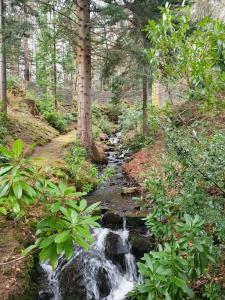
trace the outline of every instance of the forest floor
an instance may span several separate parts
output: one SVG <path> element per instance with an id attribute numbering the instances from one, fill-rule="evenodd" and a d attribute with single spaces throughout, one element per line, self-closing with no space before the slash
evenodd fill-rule
<path id="1" fill-rule="evenodd" d="M 155 142 L 154 144 L 148 147 L 143 149 L 136 153 L 131 157 L 130 161 L 126 163 L 123 167 L 123 169 L 127 176 L 141 185 L 143 182 L 149 175 L 152 170 L 155 169 L 159 172 L 160 168 L 160 166 L 159 162 L 165 151 L 165 149 L 162 137 L 159 137 Z"/>
<path id="2" fill-rule="evenodd" d="M 22 300 L 21 295 L 31 287 L 29 286 L 30 280 L 30 273 L 33 268 L 33 259 L 31 256 L 21 259 L 21 252 L 24 248 L 24 241 L 27 237 L 26 238 L 27 233 L 23 229 L 18 223 L 11 220 L 4 220 L 6 219 L 0 216 L 0 300 L 18 299 Z"/>

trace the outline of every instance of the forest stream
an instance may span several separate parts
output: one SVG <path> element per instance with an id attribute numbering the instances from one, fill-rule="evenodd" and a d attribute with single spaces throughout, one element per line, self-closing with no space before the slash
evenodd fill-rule
<path id="1" fill-rule="evenodd" d="M 51 266 L 47 264 L 41 265 L 41 280 L 38 299 L 61 300 L 125 300 L 127 294 L 138 280 L 136 264 L 136 258 L 132 253 L 132 248 L 129 237 L 129 224 L 127 227 L 125 213 L 134 210 L 135 206 L 131 196 L 121 194 L 123 188 L 132 184 L 126 177 L 122 170 L 123 163 L 129 158 L 129 152 L 123 149 L 120 143 L 121 134 L 117 133 L 109 138 L 109 144 L 111 144 L 110 152 L 108 152 L 108 162 L 106 166 L 114 167 L 115 173 L 111 179 L 101 185 L 86 198 L 88 202 L 93 203 L 99 201 L 102 203 L 102 227 L 93 230 L 93 235 L 95 239 L 95 243 L 91 246 L 90 250 L 86 251 L 78 246 L 75 247 L 73 256 L 68 262 L 62 257 L 58 266 L 55 272 L 53 272 Z M 116 213 L 113 215 L 108 212 L 112 209 Z M 109 217 L 107 220 L 107 212 Z M 112 216 L 115 216 L 113 221 Z"/>

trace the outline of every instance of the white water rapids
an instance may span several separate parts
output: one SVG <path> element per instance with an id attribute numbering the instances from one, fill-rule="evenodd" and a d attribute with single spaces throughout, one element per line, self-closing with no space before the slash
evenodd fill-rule
<path id="1" fill-rule="evenodd" d="M 106 238 L 109 233 L 114 233 L 120 236 L 123 246 L 129 245 L 128 246 L 130 250 L 130 246 L 128 240 L 129 233 L 124 224 L 124 228 L 120 230 L 114 231 L 107 228 L 101 228 L 95 229 L 93 234 L 96 241 L 92 246 L 89 252 L 92 252 L 98 255 L 87 257 L 86 262 L 84 259 L 85 269 L 85 280 L 87 283 L 87 300 L 92 300 L 94 295 L 94 300 L 125 300 L 127 293 L 133 289 L 135 282 L 138 282 L 135 257 L 129 251 L 125 254 L 125 271 L 120 268 L 109 259 L 106 258 L 105 253 L 105 244 Z M 61 300 L 62 298 L 60 292 L 58 277 L 61 272 L 76 258 L 80 255 L 82 255 L 86 252 L 82 249 L 75 250 L 73 258 L 64 265 L 61 270 L 58 270 L 54 273 L 48 264 L 43 265 L 42 267 L 47 274 L 49 291 L 51 291 L 52 296 L 51 300 Z M 108 284 L 111 288 L 108 296 L 102 298 L 100 295 L 96 275 L 99 267 L 103 268 L 107 272 Z"/>

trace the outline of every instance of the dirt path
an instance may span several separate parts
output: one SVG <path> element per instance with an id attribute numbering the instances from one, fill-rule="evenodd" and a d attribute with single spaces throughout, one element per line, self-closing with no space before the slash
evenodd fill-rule
<path id="1" fill-rule="evenodd" d="M 44 146 L 37 146 L 32 155 L 32 158 L 40 158 L 40 160 L 36 160 L 36 164 L 40 166 L 46 166 L 44 165 L 55 166 L 53 167 L 60 165 L 64 156 L 66 146 L 75 141 L 76 134 L 76 130 L 73 130 L 68 133 L 63 135 L 61 135 L 55 138 L 50 142 Z"/>

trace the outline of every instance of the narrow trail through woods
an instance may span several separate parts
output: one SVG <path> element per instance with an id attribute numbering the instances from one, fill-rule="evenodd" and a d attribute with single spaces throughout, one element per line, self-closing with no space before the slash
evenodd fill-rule
<path id="1" fill-rule="evenodd" d="M 65 134 L 52 139 L 49 143 L 43 146 L 40 146 L 36 147 L 31 157 L 34 158 L 40 158 L 42 159 L 36 161 L 36 164 L 42 166 L 48 165 L 51 166 L 56 166 L 62 163 L 63 158 L 65 154 L 65 150 L 68 145 L 75 141 L 76 134 L 76 130 L 73 130 Z"/>

